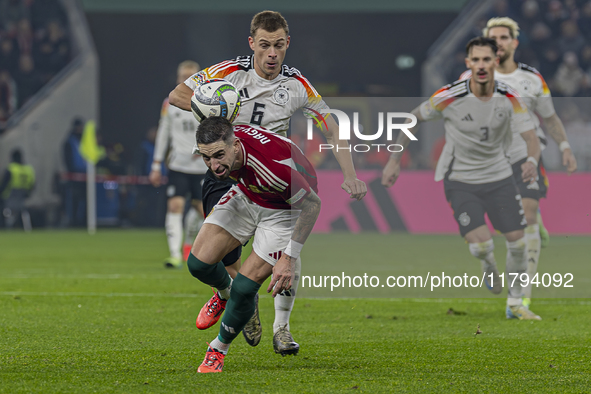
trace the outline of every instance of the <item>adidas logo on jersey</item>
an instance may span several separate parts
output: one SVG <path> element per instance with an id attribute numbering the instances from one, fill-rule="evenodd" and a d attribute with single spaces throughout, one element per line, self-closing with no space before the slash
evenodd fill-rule
<path id="1" fill-rule="evenodd" d="M 467 114 L 463 119 L 462 117 L 461 121 L 473 121 L 473 119 L 470 114 Z"/>
<path id="2" fill-rule="evenodd" d="M 279 260 L 281 257 L 283 253 L 283 251 L 276 251 L 278 252 L 273 252 L 269 253 L 269 256 L 272 258 L 276 260 Z"/>

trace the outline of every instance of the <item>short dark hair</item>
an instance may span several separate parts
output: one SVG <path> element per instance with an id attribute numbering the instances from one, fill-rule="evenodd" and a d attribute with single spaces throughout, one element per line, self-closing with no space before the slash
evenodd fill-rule
<path id="1" fill-rule="evenodd" d="M 225 117 L 208 117 L 199 124 L 196 134 L 196 143 L 205 145 L 214 143 L 222 140 L 228 144 L 232 142 L 234 135 L 232 125 Z"/>
<path id="2" fill-rule="evenodd" d="M 498 48 L 495 40 L 491 38 L 480 36 L 472 39 L 467 43 L 466 48 L 466 56 L 469 56 L 471 48 L 474 46 L 486 46 L 490 47 L 495 55 L 496 55 Z"/>
<path id="3" fill-rule="evenodd" d="M 23 164 L 22 153 L 19 149 L 16 149 L 11 152 L 11 161 L 15 163 L 22 164 Z"/>
<path id="4" fill-rule="evenodd" d="M 266 10 L 258 13 L 253 18 L 251 22 L 250 30 L 250 34 L 253 38 L 258 29 L 261 28 L 268 32 L 274 32 L 282 27 L 284 29 L 287 35 L 289 35 L 289 28 L 287 22 L 283 16 L 278 12 Z"/>

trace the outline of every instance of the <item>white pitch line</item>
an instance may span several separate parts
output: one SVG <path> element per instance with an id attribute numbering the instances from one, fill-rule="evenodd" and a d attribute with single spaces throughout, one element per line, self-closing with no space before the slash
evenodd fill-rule
<path id="1" fill-rule="evenodd" d="M 109 293 L 87 292 L 26 292 L 16 291 L 14 292 L 0 292 L 0 295 L 13 296 L 59 296 L 57 297 L 66 296 L 79 296 L 102 297 L 154 297 L 177 298 L 197 298 L 201 295 L 193 294 L 180 294 L 158 293 Z"/>
<path id="2" fill-rule="evenodd" d="M 63 279 L 159 279 L 157 280 L 166 279 L 173 279 L 178 280 L 178 277 L 174 276 L 166 277 L 159 274 L 149 275 L 116 274 L 85 274 L 81 275 L 75 274 L 54 274 L 50 273 L 22 274 L 6 274 L 2 275 L 2 279 L 36 279 L 40 278 Z"/>

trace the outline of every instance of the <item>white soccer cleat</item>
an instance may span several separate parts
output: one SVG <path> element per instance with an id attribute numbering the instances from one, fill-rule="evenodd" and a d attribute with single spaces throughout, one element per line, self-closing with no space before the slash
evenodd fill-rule
<path id="1" fill-rule="evenodd" d="M 515 306 L 507 306 L 506 311 L 506 315 L 507 319 L 531 320 L 537 320 L 541 322 L 542 318 L 531 311 L 527 307 L 523 305 L 519 305 Z"/>

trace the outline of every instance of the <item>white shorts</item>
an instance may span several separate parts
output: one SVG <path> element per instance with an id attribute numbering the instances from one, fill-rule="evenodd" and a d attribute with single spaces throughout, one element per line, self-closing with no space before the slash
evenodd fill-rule
<path id="1" fill-rule="evenodd" d="M 265 208 L 253 202 L 245 195 L 240 190 L 238 186 L 234 185 L 219 201 L 205 220 L 204 223 L 214 224 L 223 228 L 242 244 L 246 243 L 254 234 L 253 250 L 261 258 L 273 266 L 278 261 L 292 236 L 296 221 L 301 211 L 293 209 L 273 209 Z"/>

